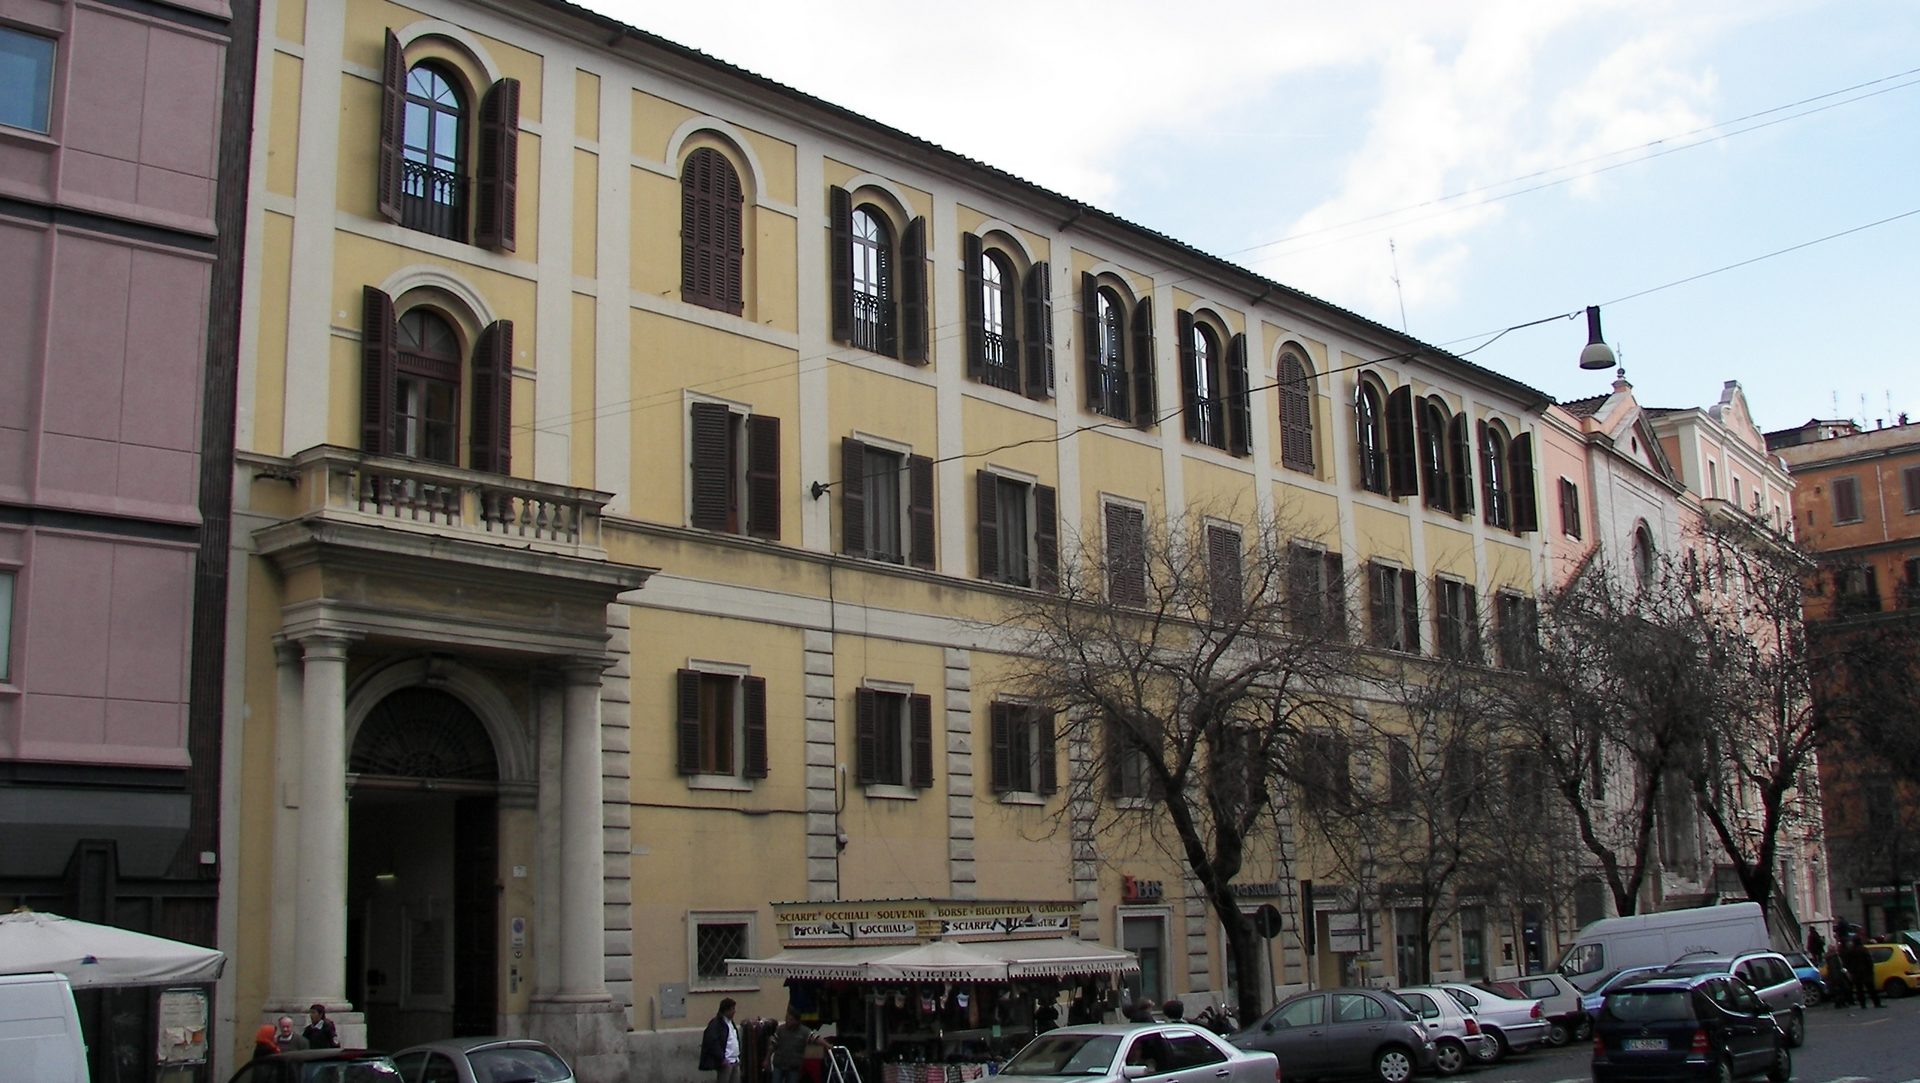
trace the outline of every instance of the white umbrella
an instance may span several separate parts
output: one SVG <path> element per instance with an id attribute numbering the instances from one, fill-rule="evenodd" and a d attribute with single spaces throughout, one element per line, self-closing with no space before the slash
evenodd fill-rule
<path id="1" fill-rule="evenodd" d="M 154 985 L 216 981 L 222 970 L 225 956 L 220 951 L 113 927 L 22 909 L 0 917 L 0 974 L 62 972 L 74 987 Z"/>

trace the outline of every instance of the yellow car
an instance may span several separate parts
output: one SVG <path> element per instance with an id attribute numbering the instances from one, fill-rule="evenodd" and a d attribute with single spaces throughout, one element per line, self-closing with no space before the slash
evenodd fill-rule
<path id="1" fill-rule="evenodd" d="M 1892 996 L 1905 996 L 1920 992 L 1920 960 L 1916 959 L 1913 949 L 1904 944 L 1884 943 L 1874 943 L 1865 945 L 1874 962 L 1874 982 L 1886 994 Z"/>

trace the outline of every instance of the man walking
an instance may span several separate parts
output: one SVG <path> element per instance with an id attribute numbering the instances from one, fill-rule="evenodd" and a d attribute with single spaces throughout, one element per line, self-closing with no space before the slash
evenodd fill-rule
<path id="1" fill-rule="evenodd" d="M 1875 1007 L 1884 1007 L 1880 991 L 1874 980 L 1874 964 L 1870 953 L 1858 935 L 1849 938 L 1842 955 L 1855 994 L 1858 1007 L 1864 1008 L 1870 993 Z"/>
<path id="2" fill-rule="evenodd" d="M 284 1015 L 278 1018 L 275 1034 L 275 1042 L 279 1051 L 302 1050 L 309 1048 L 309 1044 L 306 1038 L 296 1030 L 293 1017 Z"/>
<path id="3" fill-rule="evenodd" d="M 734 1021 L 736 1002 L 730 997 L 721 1000 L 716 1014 L 703 1031 L 698 1070 L 715 1072 L 714 1083 L 740 1083 L 741 1045 L 739 1031 Z"/>

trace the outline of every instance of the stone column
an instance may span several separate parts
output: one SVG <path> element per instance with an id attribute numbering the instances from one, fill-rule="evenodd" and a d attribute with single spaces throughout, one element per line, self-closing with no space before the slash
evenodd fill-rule
<path id="1" fill-rule="evenodd" d="M 275 786 L 273 797 L 272 899 L 269 928 L 270 954 L 268 1014 L 289 1013 L 301 1005 L 298 998 L 304 989 L 297 969 L 296 948 L 301 935 L 296 901 L 300 898 L 300 816 L 302 781 L 302 652 L 299 644 L 284 640 L 276 642 L 277 686 L 274 721 L 275 743 Z"/>
<path id="2" fill-rule="evenodd" d="M 298 837 L 298 885 L 295 971 L 301 999 L 344 1008 L 347 892 L 347 829 L 345 723 L 347 639 L 318 634 L 299 641 L 303 652 L 301 791 Z"/>
<path id="3" fill-rule="evenodd" d="M 600 662 L 571 663 L 566 667 L 563 709 L 560 879 L 561 952 L 558 1001 L 607 1001 L 604 968 L 604 829 L 602 821 L 602 778 L 600 716 Z"/>

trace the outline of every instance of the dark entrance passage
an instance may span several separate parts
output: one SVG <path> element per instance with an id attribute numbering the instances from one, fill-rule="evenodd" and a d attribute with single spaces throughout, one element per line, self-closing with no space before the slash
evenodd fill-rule
<path id="1" fill-rule="evenodd" d="M 496 760 L 485 729 L 463 701 L 438 689 L 414 688 L 393 693 L 376 707 L 359 730 L 350 759 L 347 992 L 350 1000 L 366 1014 L 369 1045 L 391 1049 L 439 1037 L 495 1033 L 499 1028 L 499 825 Z"/>

